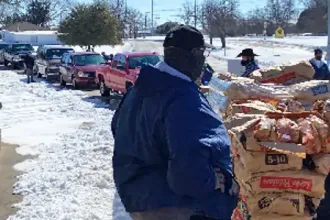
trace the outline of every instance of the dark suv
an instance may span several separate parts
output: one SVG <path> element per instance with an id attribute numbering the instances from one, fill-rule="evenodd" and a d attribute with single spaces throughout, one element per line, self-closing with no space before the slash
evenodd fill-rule
<path id="1" fill-rule="evenodd" d="M 20 56 L 29 53 L 33 53 L 31 54 L 35 55 L 35 52 L 31 44 L 27 44 L 15 43 L 16 44 L 11 44 L 7 46 L 4 50 L 3 57 L 4 55 L 4 65 L 6 66 L 11 63 L 11 67 L 14 69 L 18 69 L 21 67 L 23 67 L 23 60 Z"/>
<path id="2" fill-rule="evenodd" d="M 52 77 L 57 78 L 58 76 L 59 71 L 59 67 L 63 54 L 68 53 L 73 53 L 74 49 L 70 47 L 58 45 L 44 45 L 46 46 L 39 47 L 37 51 L 37 57 L 35 62 L 34 71 L 38 76 L 38 77 L 42 77 L 43 75 L 48 79 Z"/>

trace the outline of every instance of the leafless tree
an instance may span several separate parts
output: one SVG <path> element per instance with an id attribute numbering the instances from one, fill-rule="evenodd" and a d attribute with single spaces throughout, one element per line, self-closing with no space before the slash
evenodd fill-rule
<path id="1" fill-rule="evenodd" d="M 143 14 L 139 11 L 135 9 L 131 8 L 128 8 L 127 10 L 127 14 L 125 22 L 126 28 L 127 26 L 128 37 L 132 38 L 136 38 L 138 36 L 138 32 L 139 30 L 143 30 L 144 20 Z"/>
<path id="2" fill-rule="evenodd" d="M 49 26 L 55 25 L 57 24 L 66 17 L 71 10 L 76 4 L 76 0 L 38 0 L 41 2 L 49 3 L 50 7 L 50 12 L 51 22 L 46 24 Z M 0 0 L 0 21 L 2 19 L 1 18 L 10 17 L 14 15 L 15 14 L 24 14 L 27 7 L 31 2 L 31 0 Z"/>
<path id="3" fill-rule="evenodd" d="M 222 43 L 222 47 L 226 47 L 226 43 L 225 39 L 227 34 L 230 30 L 236 24 L 237 20 L 239 1 L 237 0 L 205 0 L 202 6 L 204 25 L 204 30 L 209 34 L 210 40 L 211 45 L 212 43 L 212 37 L 220 37 Z"/>
<path id="4" fill-rule="evenodd" d="M 303 4 L 306 8 L 321 7 L 326 7 L 327 5 L 327 0 L 300 0 L 299 2 Z"/>
<path id="5" fill-rule="evenodd" d="M 248 13 L 246 17 L 246 23 L 244 24 L 246 32 L 246 33 L 251 34 L 259 34 L 263 33 L 264 27 L 264 23 L 267 22 L 265 9 L 263 8 L 255 8 Z"/>
<path id="6" fill-rule="evenodd" d="M 187 0 L 182 4 L 182 15 L 179 17 L 183 20 L 184 24 L 188 25 L 192 25 L 193 23 L 194 10 L 194 6 L 191 1 Z"/>
<path id="7" fill-rule="evenodd" d="M 50 3 L 50 9 L 51 15 L 50 15 L 53 22 L 53 23 L 57 23 L 64 19 L 70 12 L 72 8 L 76 5 L 77 1 L 75 0 L 43 0 Z"/>
<path id="8" fill-rule="evenodd" d="M 276 26 L 280 26 L 284 28 L 287 27 L 290 21 L 294 16 L 296 12 L 295 7 L 295 0 L 268 0 L 267 5 L 265 9 L 267 14 L 267 18 L 272 24 Z"/>

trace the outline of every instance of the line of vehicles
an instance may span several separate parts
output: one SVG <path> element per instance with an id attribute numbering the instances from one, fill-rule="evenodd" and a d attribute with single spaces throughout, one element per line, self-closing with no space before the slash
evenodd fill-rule
<path id="1" fill-rule="evenodd" d="M 16 43 L 10 44 L 0 43 L 0 62 L 7 66 L 11 66 L 12 69 L 19 69 L 23 67 L 23 62 L 21 55 L 28 53 L 32 53 L 35 57 L 35 63 L 33 71 L 36 76 L 46 78 L 46 80 L 58 80 L 61 86 L 65 86 L 70 83 L 74 89 L 79 89 L 96 86 L 99 88 L 101 96 L 108 96 L 112 93 L 125 93 L 135 82 L 140 71 L 141 65 L 148 64 L 154 65 L 164 59 L 161 55 L 155 52 L 136 52 L 118 53 L 114 55 L 112 61 L 105 60 L 101 54 L 94 52 L 76 52 L 72 47 L 60 45 L 45 45 L 41 46 L 35 51 L 31 44 Z"/>

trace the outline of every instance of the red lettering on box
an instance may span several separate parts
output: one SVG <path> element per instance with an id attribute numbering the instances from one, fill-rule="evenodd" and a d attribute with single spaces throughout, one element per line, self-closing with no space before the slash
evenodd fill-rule
<path id="1" fill-rule="evenodd" d="M 260 188 L 269 189 L 281 189 L 286 190 L 284 189 L 301 190 L 311 192 L 313 183 L 311 179 L 301 178 L 281 177 L 262 176 L 260 182 Z"/>

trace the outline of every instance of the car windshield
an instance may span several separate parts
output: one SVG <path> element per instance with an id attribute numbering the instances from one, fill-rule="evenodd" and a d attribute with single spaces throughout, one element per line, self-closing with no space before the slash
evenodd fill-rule
<path id="1" fill-rule="evenodd" d="M 134 69 L 140 67 L 144 64 L 148 64 L 155 65 L 159 62 L 163 60 L 162 57 L 163 56 L 155 55 L 148 55 L 146 56 L 140 56 L 130 57 L 129 60 L 129 69 Z"/>
<path id="2" fill-rule="evenodd" d="M 57 59 L 61 58 L 64 53 L 69 53 L 74 52 L 73 49 L 67 48 L 55 48 L 53 49 L 47 49 L 46 53 L 46 57 L 49 58 L 53 59 Z"/>
<path id="3" fill-rule="evenodd" d="M 87 54 L 85 55 L 75 55 L 74 57 L 74 61 L 75 65 L 79 66 L 94 65 L 98 65 L 104 63 L 106 63 L 105 62 L 102 56 L 98 54 Z"/>
<path id="4" fill-rule="evenodd" d="M 12 51 L 34 51 L 34 50 L 31 44 L 16 44 L 12 45 Z"/>

